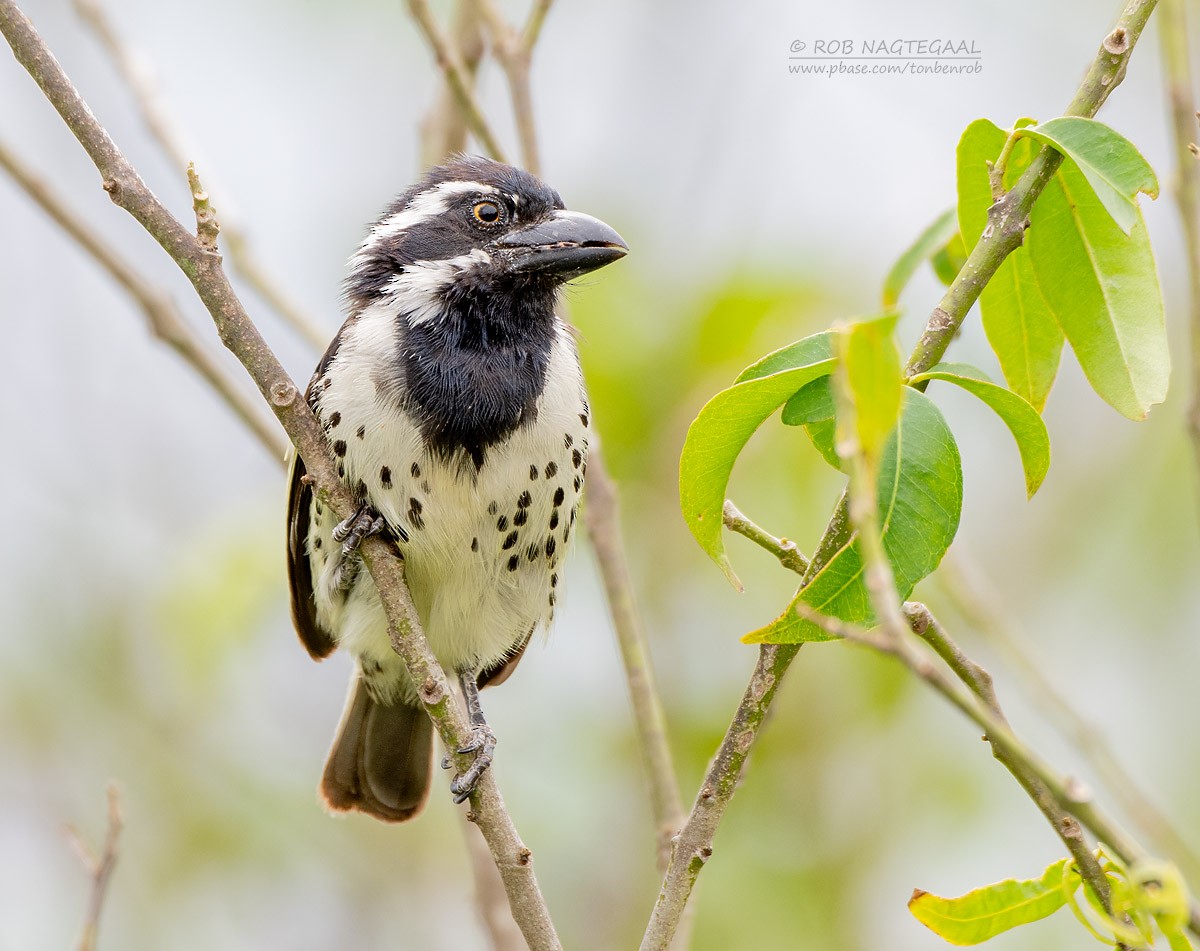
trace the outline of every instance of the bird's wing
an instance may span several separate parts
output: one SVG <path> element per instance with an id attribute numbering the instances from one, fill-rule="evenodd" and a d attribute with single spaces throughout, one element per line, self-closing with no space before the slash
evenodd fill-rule
<path id="1" fill-rule="evenodd" d="M 288 500 L 287 563 L 292 618 L 300 639 L 313 658 L 319 660 L 329 655 L 336 647 L 335 639 L 317 622 L 310 563 L 306 549 L 312 502 L 312 489 L 304 478 L 306 471 L 302 460 L 297 453 L 293 459 L 290 470 Z"/>

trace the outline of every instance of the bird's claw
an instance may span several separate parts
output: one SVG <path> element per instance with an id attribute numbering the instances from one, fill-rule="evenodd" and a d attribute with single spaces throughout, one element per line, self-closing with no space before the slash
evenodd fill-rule
<path id="1" fill-rule="evenodd" d="M 475 754 L 474 760 L 468 769 L 454 778 L 451 783 L 450 788 L 455 804 L 459 804 L 465 801 L 473 791 L 483 773 L 492 763 L 494 750 L 497 742 L 495 735 L 487 725 L 473 727 L 466 744 L 456 751 L 460 754 Z M 448 755 L 443 762 L 443 768 L 448 768 L 451 762 Z"/>
<path id="2" fill-rule="evenodd" d="M 354 554 L 360 546 L 364 538 L 383 531 L 386 526 L 385 520 L 369 505 L 363 504 L 354 515 L 344 520 L 334 527 L 332 534 L 334 540 L 342 544 L 342 555 L 347 556 Z"/>

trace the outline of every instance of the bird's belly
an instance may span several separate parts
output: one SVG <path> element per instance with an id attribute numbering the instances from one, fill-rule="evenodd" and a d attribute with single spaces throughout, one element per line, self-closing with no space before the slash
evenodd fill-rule
<path id="1" fill-rule="evenodd" d="M 550 618 L 560 580 L 560 564 L 574 530 L 586 462 L 587 432 L 580 404 L 573 412 L 544 412 L 501 442 L 490 445 L 479 470 L 465 453 L 448 459 L 429 452 L 415 430 L 405 419 L 352 440 L 344 453 L 345 480 L 359 490 L 386 521 L 404 556 L 406 578 L 432 650 L 446 669 L 472 671 L 496 663 L 523 644 L 534 628 Z M 379 693 L 411 696 L 413 688 L 390 645 L 386 620 L 370 576 L 363 570 L 343 598 L 318 583 L 317 605 L 341 645 L 360 658 L 365 675 Z M 331 520 L 318 531 L 333 531 Z"/>

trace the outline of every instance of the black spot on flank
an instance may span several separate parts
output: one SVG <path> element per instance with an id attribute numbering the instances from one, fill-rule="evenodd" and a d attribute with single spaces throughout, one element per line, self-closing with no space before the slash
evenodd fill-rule
<path id="1" fill-rule="evenodd" d="M 579 417 L 583 426 L 586 427 L 589 425 L 589 418 L 587 412 L 583 413 L 579 413 Z"/>
<path id="2" fill-rule="evenodd" d="M 322 538 L 317 538 L 314 542 L 314 548 L 318 549 L 318 550 L 322 548 L 323 542 Z"/>
<path id="3" fill-rule="evenodd" d="M 513 526 L 521 526 L 525 525 L 528 519 L 528 511 L 525 509 L 520 509 L 513 515 Z"/>
<path id="4" fill-rule="evenodd" d="M 557 462 L 551 461 L 547 463 L 545 470 L 545 478 L 550 479 L 557 474 L 558 469 Z"/>
<path id="5" fill-rule="evenodd" d="M 530 480 L 535 482 L 538 478 L 539 473 L 536 465 L 530 464 Z"/>
<path id="6" fill-rule="evenodd" d="M 507 562 L 507 567 L 508 571 L 512 572 L 516 571 L 520 560 L 518 555 L 512 555 Z"/>
<path id="7" fill-rule="evenodd" d="M 505 538 L 502 544 L 502 550 L 508 550 L 514 547 L 518 540 L 518 531 L 511 531 Z"/>
<path id="8" fill-rule="evenodd" d="M 554 607 L 556 600 L 556 594 L 552 591 L 550 594 L 548 599 L 550 607 Z"/>
<path id="9" fill-rule="evenodd" d="M 522 509 L 527 508 L 532 502 L 532 497 L 529 491 L 525 490 L 518 499 L 517 502 L 518 507 Z"/>
<path id="10" fill-rule="evenodd" d="M 337 440 L 333 446 L 334 453 L 339 457 L 344 457 L 346 452 L 347 446 L 345 440 Z"/>
<path id="11" fill-rule="evenodd" d="M 411 466 L 411 474 L 414 479 L 420 478 L 421 474 L 421 470 L 418 463 L 414 461 Z"/>
<path id="12" fill-rule="evenodd" d="M 582 480 L 580 476 L 576 476 L 573 483 L 574 489 L 577 494 L 582 486 Z"/>
<path id="13" fill-rule="evenodd" d="M 502 532 L 507 530 L 508 526 L 508 521 L 507 516 L 501 515 L 497 521 L 497 530 Z"/>
<path id="14" fill-rule="evenodd" d="M 382 488 L 386 489 L 390 489 L 392 486 L 391 470 L 387 465 L 381 467 L 379 475 Z"/>
<path id="15" fill-rule="evenodd" d="M 471 550 L 476 553 L 479 549 L 478 537 L 473 537 L 471 544 Z"/>
<path id="16" fill-rule="evenodd" d="M 315 504 L 315 512 L 319 517 L 323 512 L 323 504 L 318 500 Z"/>
<path id="17" fill-rule="evenodd" d="M 328 420 L 328 425 L 330 428 L 334 428 L 338 426 L 341 420 L 341 416 L 340 412 L 334 411 L 330 416 Z"/>
<path id="18" fill-rule="evenodd" d="M 339 464 L 338 469 L 338 473 L 339 477 L 345 477 L 345 469 L 344 465 Z"/>
<path id="19" fill-rule="evenodd" d="M 552 573 L 550 579 L 551 587 L 556 587 L 558 583 L 558 577 L 557 573 Z"/>
<path id="20" fill-rule="evenodd" d="M 365 498 L 367 494 L 367 489 L 366 485 L 364 481 L 360 479 L 357 484 L 356 489 L 357 493 L 361 498 Z"/>
<path id="21" fill-rule="evenodd" d="M 536 561 L 541 552 L 540 547 L 535 543 L 529 546 L 526 551 L 526 556 L 530 562 Z"/>
<path id="22" fill-rule="evenodd" d="M 570 448 L 573 444 L 573 437 L 567 432 L 564 436 L 564 448 Z"/>
<path id="23" fill-rule="evenodd" d="M 489 515 L 495 515 L 498 510 L 498 504 L 496 501 L 492 501 L 489 505 L 487 510 Z"/>
<path id="24" fill-rule="evenodd" d="M 422 515 L 422 504 L 419 499 L 412 497 L 409 501 L 409 510 L 408 517 L 410 522 L 414 528 L 420 529 L 424 527 Z"/>
<path id="25" fill-rule="evenodd" d="M 556 507 L 561 505 L 565 498 L 565 490 L 560 485 L 556 490 L 553 499 L 553 505 Z"/>
<path id="26" fill-rule="evenodd" d="M 557 545 L 556 539 L 552 536 L 550 536 L 546 539 L 545 546 L 545 551 L 547 558 L 552 557 L 556 549 Z"/>
<path id="27" fill-rule="evenodd" d="M 583 460 L 582 454 L 578 448 L 577 448 L 572 451 L 572 461 L 574 468 L 580 468 Z"/>
<path id="28" fill-rule="evenodd" d="M 552 530 L 558 526 L 559 522 L 559 514 L 556 508 L 552 512 L 549 523 L 549 528 Z"/>
<path id="29" fill-rule="evenodd" d="M 580 475 L 584 477 L 586 476 L 587 466 L 586 460 L 580 468 Z"/>
<path id="30" fill-rule="evenodd" d="M 421 482 L 421 490 L 427 494 L 431 494 L 431 488 L 429 483 L 426 479 Z"/>
<path id="31" fill-rule="evenodd" d="M 356 431 L 356 437 L 362 440 L 365 436 L 365 425 L 360 425 Z"/>

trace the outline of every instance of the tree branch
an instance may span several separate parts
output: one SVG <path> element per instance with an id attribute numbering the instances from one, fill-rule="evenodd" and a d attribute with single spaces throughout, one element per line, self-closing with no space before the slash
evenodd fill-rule
<path id="1" fill-rule="evenodd" d="M 616 487 L 603 464 L 598 446 L 592 446 L 589 452 L 584 521 L 596 556 L 623 662 L 651 795 L 651 802 L 655 821 L 659 871 L 665 871 L 671 854 L 672 840 L 684 821 L 682 802 L 667 735 L 665 712 L 656 686 L 648 649 L 634 601 L 634 594 L 620 533 L 619 500 Z"/>
<path id="2" fill-rule="evenodd" d="M 808 570 L 809 564 L 793 541 L 775 537 L 752 521 L 741 512 L 732 501 L 726 499 L 723 510 L 723 524 L 729 529 L 740 534 L 775 556 L 783 567 L 801 576 Z"/>
<path id="3" fill-rule="evenodd" d="M 409 10 L 434 54 L 437 64 L 457 102 L 468 127 L 491 157 L 500 162 L 508 162 L 476 98 L 465 67 L 446 35 L 433 17 L 426 0 L 408 0 Z"/>
<path id="4" fill-rule="evenodd" d="M 101 43 L 133 99 L 145 127 L 173 167 L 182 171 L 190 162 L 189 152 L 157 93 L 155 79 L 146 61 L 126 45 L 108 17 L 101 0 L 74 0 L 75 10 Z M 223 223 L 226 252 L 233 270 L 287 323 L 320 353 L 326 346 L 328 335 L 280 284 L 272 280 L 256 253 L 247 233 L 226 204 Z"/>
<path id="5" fill-rule="evenodd" d="M 1007 256 L 1021 245 L 1033 205 L 1062 162 L 1062 154 L 1047 146 L 1042 148 L 1011 191 L 989 209 L 987 226 L 955 279 L 932 314 L 905 370 L 908 377 L 924 372 L 939 362 L 969 311 Z M 1092 117 L 1124 77 L 1128 61 L 1157 0 L 1128 0 L 1115 28 L 1104 40 L 1081 85 L 1064 114 Z M 917 388 L 924 390 L 927 384 L 923 383 Z"/>
<path id="6" fill-rule="evenodd" d="M 488 26 L 494 55 L 507 77 L 518 134 L 523 165 L 536 175 L 540 167 L 536 124 L 533 114 L 530 74 L 532 55 L 540 28 L 550 4 L 546 2 L 536 3 L 523 36 L 505 20 L 494 0 L 474 0 L 477 9 Z"/>
<path id="7" fill-rule="evenodd" d="M 110 783 L 107 790 L 108 807 L 106 836 L 99 856 L 89 849 L 77 831 L 68 825 L 67 832 L 68 836 L 92 878 L 92 883 L 84 923 L 76 945 L 77 951 L 95 951 L 99 922 L 118 855 L 118 845 L 123 826 L 123 819 L 120 806 L 119 791 L 116 785 Z"/>
<path id="8" fill-rule="evenodd" d="M 1195 142 L 1198 115 L 1193 88 L 1186 3 L 1182 0 L 1163 0 L 1159 28 L 1174 144 L 1176 175 L 1174 191 L 1183 231 L 1187 265 L 1190 351 L 1190 382 L 1191 390 L 1187 419 L 1196 465 L 1200 469 L 1200 163 Z"/>
<path id="9" fill-rule="evenodd" d="M 297 388 L 263 340 L 228 281 L 217 253 L 208 250 L 157 200 L 91 112 L 45 44 L 12 0 L 0 0 L 0 29 L 12 49 L 96 165 L 108 194 L 152 235 L 188 277 L 213 318 L 223 343 L 237 356 L 252 377 L 303 458 L 317 495 L 342 517 L 356 509 L 350 492 L 336 477 L 321 427 Z M 462 748 L 470 731 L 466 715 L 449 690 L 446 677 L 425 640 L 403 578 L 402 562 L 386 541 L 375 535 L 361 545 L 362 556 L 374 579 L 389 622 L 392 643 L 417 687 L 420 699 L 447 747 Z M 521 842 L 500 797 L 492 772 L 485 773 L 471 799 L 471 814 L 487 840 L 504 882 L 515 917 L 532 949 L 556 949 L 560 946 L 533 873 L 531 853 Z"/>
<path id="10" fill-rule="evenodd" d="M 113 251 L 109 242 L 91 229 L 73 209 L 5 143 L 0 142 L 0 165 L 32 200 L 52 219 L 122 287 L 142 310 L 151 333 L 178 353 L 186 363 L 190 364 L 257 437 L 272 457 L 282 461 L 289 445 L 275 421 L 265 410 L 261 402 L 246 391 L 242 381 L 226 368 L 201 336 L 182 315 L 168 294 L 148 282 Z"/>
<path id="11" fill-rule="evenodd" d="M 465 151 L 467 143 L 467 128 L 453 92 L 443 71 L 442 85 L 428 111 L 420 122 L 421 166 L 428 167 L 438 165 L 455 153 Z M 452 20 L 453 42 L 462 60 L 466 80 L 473 86 L 476 73 L 484 52 L 484 46 L 473 0 L 457 0 Z"/>

